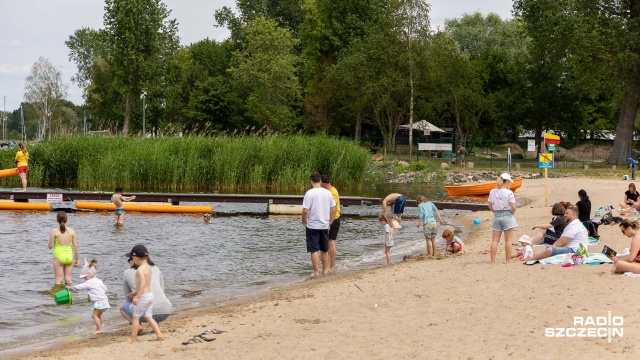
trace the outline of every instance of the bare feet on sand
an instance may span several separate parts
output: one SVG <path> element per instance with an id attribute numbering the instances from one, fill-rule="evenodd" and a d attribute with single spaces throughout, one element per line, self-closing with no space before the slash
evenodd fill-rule
<path id="1" fill-rule="evenodd" d="M 165 337 L 163 336 L 158 336 L 157 338 L 156 336 L 156 341 L 164 341 L 165 339 Z"/>
<path id="2" fill-rule="evenodd" d="M 104 332 L 102 330 L 97 330 L 93 333 L 94 335 L 101 334 Z"/>

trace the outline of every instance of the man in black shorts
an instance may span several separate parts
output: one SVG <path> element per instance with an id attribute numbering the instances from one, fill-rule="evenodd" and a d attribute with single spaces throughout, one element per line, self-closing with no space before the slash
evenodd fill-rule
<path id="1" fill-rule="evenodd" d="M 330 191 L 336 204 L 336 212 L 334 220 L 331 224 L 329 230 L 329 272 L 335 271 L 336 263 L 335 264 L 337 250 L 336 249 L 335 241 L 337 237 L 340 226 L 340 207 L 339 194 L 336 188 L 331 185 L 328 175 L 321 175 L 322 187 Z"/>
<path id="2" fill-rule="evenodd" d="M 307 252 L 310 253 L 311 260 L 314 270 L 314 275 L 318 276 L 326 273 L 329 267 L 328 254 L 328 230 L 335 217 L 336 205 L 330 192 L 322 187 L 321 175 L 317 173 L 313 173 L 310 177 L 312 188 L 306 192 L 303 200 L 302 223 L 306 229 L 306 236 Z M 322 261 L 322 271 L 320 273 L 318 251 L 320 252 L 320 257 Z"/>

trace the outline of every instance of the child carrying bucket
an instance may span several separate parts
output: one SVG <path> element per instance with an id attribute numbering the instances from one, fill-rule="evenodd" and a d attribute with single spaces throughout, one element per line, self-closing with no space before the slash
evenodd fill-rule
<path id="1" fill-rule="evenodd" d="M 89 297 L 89 301 L 92 302 L 92 317 L 96 326 L 96 330 L 93 334 L 99 334 L 103 332 L 102 315 L 103 312 L 110 308 L 110 307 L 106 293 L 107 288 L 101 280 L 97 278 L 97 267 L 96 269 L 97 260 L 95 259 L 89 262 L 85 259 L 85 264 L 81 271 L 80 278 L 85 279 L 85 282 L 68 288 L 72 291 L 88 290 Z"/>

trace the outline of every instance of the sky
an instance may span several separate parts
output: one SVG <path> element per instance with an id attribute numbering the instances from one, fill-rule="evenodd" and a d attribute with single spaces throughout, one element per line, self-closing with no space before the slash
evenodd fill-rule
<path id="1" fill-rule="evenodd" d="M 0 5 L 0 78 L 0 95 L 5 97 L 7 112 L 17 109 L 23 100 L 25 80 L 29 74 L 31 66 L 41 56 L 48 58 L 61 72 L 63 79 L 69 86 L 68 99 L 77 104 L 83 104 L 81 89 L 70 80 L 77 70 L 75 65 L 68 60 L 68 48 L 64 43 L 74 31 L 83 27 L 98 29 L 103 27 L 104 0 L 1 0 Z M 214 27 L 214 11 L 224 6 L 234 7 L 235 0 L 163 0 L 171 12 L 171 17 L 177 20 L 181 44 L 187 45 L 205 38 L 222 40 L 230 35 L 227 29 Z M 442 28 L 446 19 L 461 17 L 465 13 L 472 13 L 478 11 L 486 15 L 491 12 L 496 13 L 504 19 L 511 18 L 512 0 L 426 0 L 431 6 L 431 26 Z"/>

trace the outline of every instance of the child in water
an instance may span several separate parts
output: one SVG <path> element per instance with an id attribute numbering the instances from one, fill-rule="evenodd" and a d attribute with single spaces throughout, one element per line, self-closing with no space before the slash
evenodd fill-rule
<path id="1" fill-rule="evenodd" d="M 85 279 L 85 282 L 68 288 L 72 291 L 88 290 L 89 297 L 89 301 L 92 302 L 92 315 L 96 328 L 95 334 L 99 334 L 103 332 L 102 313 L 111 307 L 110 306 L 106 292 L 107 288 L 101 280 L 97 278 L 97 267 L 96 269 L 97 260 L 94 259 L 89 262 L 85 259 L 85 264 L 81 271 L 80 278 Z"/>
<path id="2" fill-rule="evenodd" d="M 462 254 L 467 254 L 464 248 L 464 244 L 460 238 L 454 235 L 455 234 L 451 231 L 447 229 L 443 231 L 442 236 L 446 241 L 445 247 L 445 251 L 453 254 L 459 252 Z"/>
<path id="3" fill-rule="evenodd" d="M 115 215 L 114 225 L 122 225 L 124 218 L 124 212 L 123 202 L 132 200 L 136 198 L 136 196 L 126 197 L 122 195 L 123 191 L 122 187 L 117 186 L 114 193 L 112 196 L 111 200 L 114 204 L 116 206 Z"/>
<path id="4" fill-rule="evenodd" d="M 385 249 L 386 261 L 387 265 L 391 264 L 391 260 L 390 251 L 391 247 L 394 246 L 393 236 L 392 231 L 392 221 L 386 214 L 381 214 L 378 219 L 383 227 L 383 241 L 385 245 Z"/>
<path id="5" fill-rule="evenodd" d="M 203 218 L 203 222 L 206 224 L 209 224 L 211 220 L 211 215 L 207 213 L 205 213 Z"/>

